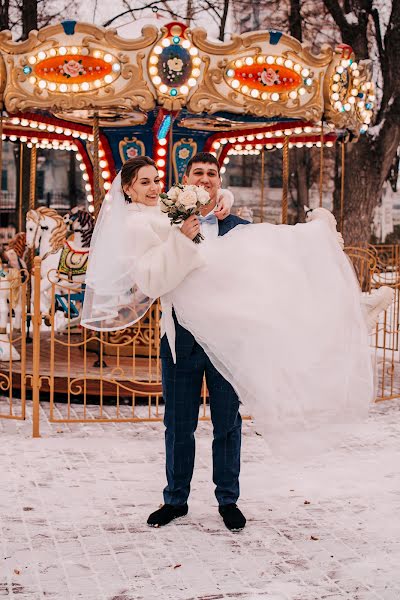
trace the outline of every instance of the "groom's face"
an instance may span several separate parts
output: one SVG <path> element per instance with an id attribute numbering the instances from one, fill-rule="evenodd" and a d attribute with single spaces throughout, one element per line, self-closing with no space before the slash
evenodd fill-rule
<path id="1" fill-rule="evenodd" d="M 217 166 L 211 163 L 202 163 L 193 163 L 190 170 L 189 174 L 185 175 L 183 181 L 184 184 L 202 186 L 207 190 L 210 195 L 211 200 L 211 204 L 207 206 L 207 212 L 214 207 L 218 196 L 218 191 L 221 187 L 221 181 Z"/>

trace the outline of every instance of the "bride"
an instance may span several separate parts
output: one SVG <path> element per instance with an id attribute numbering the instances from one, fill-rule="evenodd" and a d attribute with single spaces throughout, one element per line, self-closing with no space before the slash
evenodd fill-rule
<path id="1" fill-rule="evenodd" d="M 93 235 L 86 282 L 86 291 L 82 317 L 82 325 L 99 330 L 122 329 L 134 323 L 144 315 L 155 298 L 161 297 L 164 329 L 175 361 L 175 327 L 171 312 L 174 308 L 178 323 L 191 332 L 217 369 L 232 386 L 272 448 L 286 455 L 312 454 L 337 440 L 344 431 L 366 417 L 373 391 L 372 372 L 367 329 L 360 304 L 360 289 L 351 265 L 337 242 L 336 235 L 322 219 L 295 226 L 264 224 L 237 226 L 226 235 L 209 239 L 197 245 L 191 241 L 199 231 L 200 224 L 194 215 L 180 227 L 172 225 L 158 207 L 160 184 L 155 162 L 147 158 L 133 180 L 126 177 L 130 166 L 125 163 L 103 204 Z M 124 191 L 135 191 L 135 201 L 129 201 Z"/>

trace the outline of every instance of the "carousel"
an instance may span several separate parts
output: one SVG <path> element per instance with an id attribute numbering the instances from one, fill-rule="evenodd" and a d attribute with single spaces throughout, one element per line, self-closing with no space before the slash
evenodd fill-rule
<path id="1" fill-rule="evenodd" d="M 321 165 L 320 202 L 322 206 L 322 168 L 325 148 L 340 144 L 343 158 L 346 144 L 355 142 L 368 129 L 375 101 L 369 63 L 357 61 L 351 46 L 323 47 L 319 54 L 313 54 L 308 46 L 279 31 L 256 31 L 234 36 L 224 43 L 209 39 L 204 29 L 190 29 L 175 21 L 164 27 L 146 26 L 138 39 L 121 38 L 115 30 L 69 20 L 31 33 L 26 41 L 14 42 L 9 31 L 0 32 L 0 162 L 2 140 L 13 141 L 29 149 L 30 165 L 29 209 L 24 215 L 20 198 L 18 235 L 4 248 L 0 304 L 2 391 L 10 397 L 17 386 L 23 399 L 31 385 L 41 394 L 63 394 L 67 400 L 67 418 L 71 418 L 71 400 L 81 400 L 84 412 L 79 417 L 84 420 L 87 400 L 94 394 L 100 401 L 100 419 L 104 417 L 103 400 L 109 395 L 117 406 L 128 398 L 135 419 L 135 397 L 149 396 L 148 418 L 158 414 L 158 399 L 161 395 L 158 352 L 158 306 L 154 306 L 137 327 L 121 332 L 93 335 L 79 326 L 89 245 L 96 217 L 117 171 L 128 157 L 147 154 L 156 160 L 164 189 L 180 180 L 191 157 L 199 151 L 214 152 L 224 172 L 231 155 L 258 155 L 263 172 L 266 151 L 281 149 L 283 177 L 281 223 L 287 223 L 290 150 L 294 147 L 319 148 Z M 35 184 L 37 154 L 39 148 L 73 151 L 83 177 L 86 203 L 64 216 L 49 207 L 36 205 Z M 260 194 L 261 220 L 265 199 L 262 176 Z"/>

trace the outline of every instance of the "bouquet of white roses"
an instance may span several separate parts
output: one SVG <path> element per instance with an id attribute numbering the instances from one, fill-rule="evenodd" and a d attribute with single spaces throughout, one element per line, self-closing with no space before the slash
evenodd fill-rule
<path id="1" fill-rule="evenodd" d="M 201 207 L 208 205 L 210 201 L 209 193 L 202 187 L 191 185 L 187 185 L 175 184 L 168 192 L 160 194 L 159 201 L 161 211 L 167 214 L 172 224 L 177 224 L 181 223 L 194 214 L 199 216 Z M 204 238 L 201 233 L 198 233 L 193 240 L 196 243 L 200 243 Z"/>

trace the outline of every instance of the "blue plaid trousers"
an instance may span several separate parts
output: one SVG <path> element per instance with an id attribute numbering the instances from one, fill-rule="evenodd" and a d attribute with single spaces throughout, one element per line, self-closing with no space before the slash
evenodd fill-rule
<path id="1" fill-rule="evenodd" d="M 164 490 L 164 503 L 179 505 L 186 503 L 189 496 L 195 457 L 195 433 L 198 422 L 202 382 L 205 373 L 209 393 L 211 417 L 213 428 L 213 442 L 212 446 L 213 464 L 213 481 L 216 486 L 215 493 L 219 506 L 237 502 L 239 495 L 240 453 L 241 445 L 241 429 L 242 421 L 239 411 L 239 399 L 232 387 L 215 368 L 201 346 L 195 342 L 189 355 L 183 357 L 178 355 L 176 365 L 170 356 L 162 358 L 163 390 L 165 405 L 164 423 L 165 427 L 166 467 L 167 485 Z"/>

